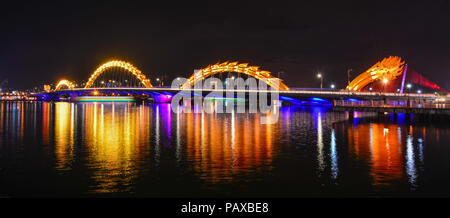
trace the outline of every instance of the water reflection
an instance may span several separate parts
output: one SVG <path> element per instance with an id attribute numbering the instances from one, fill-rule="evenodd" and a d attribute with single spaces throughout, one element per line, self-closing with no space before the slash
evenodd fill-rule
<path id="1" fill-rule="evenodd" d="M 338 168 L 338 164 L 337 160 L 338 160 L 337 156 L 336 143 L 335 131 L 336 130 L 332 129 L 331 136 L 330 152 L 331 164 L 331 174 L 333 179 L 337 179 L 338 174 L 339 170 Z"/>
<path id="2" fill-rule="evenodd" d="M 189 113 L 172 114 L 170 104 L 161 104 L 150 107 L 142 105 L 136 107 L 129 104 L 85 104 L 83 133 L 89 153 L 89 162 L 96 167 L 92 177 L 97 181 L 96 192 L 117 192 L 113 187 L 131 186 L 139 170 L 138 161 L 148 161 L 150 150 L 157 167 L 161 159 L 162 145 L 169 148 L 175 145 L 175 158 L 179 164 L 185 159 L 191 164 L 194 175 L 203 180 L 212 183 L 227 183 L 246 174 L 254 173 L 260 170 L 266 170 L 263 166 L 270 166 L 275 153 L 279 150 L 279 144 L 274 145 L 274 140 L 282 138 L 280 128 L 288 124 L 281 122 L 270 125 L 260 124 L 259 114 L 239 114 L 235 112 L 228 114 Z M 412 190 L 417 186 L 418 173 L 416 167 L 417 156 L 423 162 L 423 148 L 421 138 L 418 139 L 419 145 L 414 147 L 411 129 L 396 124 L 376 123 L 371 122 L 359 124 L 355 119 L 353 125 L 347 129 L 349 152 L 355 154 L 358 159 L 367 161 L 373 187 L 387 187 L 407 177 Z M 336 129 L 328 125 L 330 117 L 323 118 L 324 111 L 314 110 L 312 116 L 316 130 L 317 150 L 317 171 L 319 177 L 329 171 L 333 180 L 337 180 L 340 170 L 338 163 L 338 146 L 344 146 L 336 142 Z M 55 139 L 66 137 L 67 141 L 57 141 L 56 146 L 62 169 L 72 154 L 74 119 L 70 112 L 74 106 L 66 106 L 56 104 L 56 114 Z M 329 141 L 329 149 L 325 151 L 325 141 Z M 292 113 L 282 113 L 282 116 L 290 117 Z M 172 128 L 176 135 L 172 142 Z M 291 119 L 281 119 L 287 122 Z M 288 127 L 286 131 L 292 131 Z"/>
<path id="3" fill-rule="evenodd" d="M 94 185 L 90 188 L 92 192 L 106 193 L 111 192 L 130 192 L 133 183 L 140 171 L 139 163 L 149 162 L 149 152 L 153 151 L 154 162 L 158 165 L 161 153 L 161 146 L 171 147 L 172 129 L 175 128 L 176 136 L 175 140 L 177 161 L 180 162 L 184 155 L 192 163 L 195 173 L 201 178 L 209 182 L 215 183 L 228 181 L 238 174 L 247 173 L 272 161 L 273 131 L 274 125 L 263 125 L 259 123 L 259 116 L 250 114 L 210 114 L 202 113 L 176 114 L 172 115 L 170 104 L 161 104 L 151 107 L 144 105 L 136 106 L 129 103 L 87 103 L 79 104 L 63 102 L 54 103 L 54 134 L 56 163 L 54 167 L 62 172 L 71 169 L 75 157 L 74 144 L 79 136 L 85 148 L 81 148 L 86 156 L 88 166 L 91 171 L 90 178 L 94 180 Z M 44 103 L 42 112 L 43 116 L 42 128 L 43 144 L 50 143 L 53 104 Z M 172 116 L 176 116 L 176 124 L 172 127 Z"/>
<path id="4" fill-rule="evenodd" d="M 151 138 L 150 132 L 152 123 L 150 119 L 151 115 L 148 107 L 134 107 L 129 103 L 95 104 L 83 104 L 86 123 L 80 128 L 84 130 L 85 142 L 87 147 L 88 163 L 93 169 L 92 177 L 96 182 L 94 192 L 115 192 L 122 191 L 126 192 L 130 191 L 131 186 L 139 171 L 138 165 L 140 161 L 144 160 L 148 151 L 146 145 Z"/>
<path id="5" fill-rule="evenodd" d="M 325 167 L 324 157 L 323 150 L 324 145 L 323 142 L 323 138 L 322 121 L 321 112 L 318 112 L 317 115 L 317 148 L 318 154 L 317 158 L 318 162 L 318 170 L 319 174 L 321 174 Z"/>
<path id="6" fill-rule="evenodd" d="M 416 184 L 416 176 L 417 178 L 415 165 L 414 158 L 414 154 L 412 141 L 413 139 L 411 135 L 409 135 L 407 136 L 406 147 L 406 157 L 405 157 L 407 161 L 406 166 L 406 171 L 409 177 L 409 181 L 411 185 L 415 188 Z"/>
<path id="7" fill-rule="evenodd" d="M 438 157 L 447 151 L 445 145 L 433 150 L 433 144 L 439 145 L 439 140 L 449 140 L 450 129 L 390 122 L 380 122 L 366 118 L 368 114 L 356 113 L 353 120 L 346 120 L 347 113 L 333 112 L 325 108 L 293 107 L 282 107 L 276 124 L 261 124 L 261 114 L 231 112 L 223 114 L 195 113 L 172 113 L 170 104 L 108 103 L 70 103 L 66 102 L 50 103 L 0 102 L 0 169 L 13 169 L 9 171 L 0 171 L 0 183 L 11 179 L 10 184 L 17 184 L 13 178 L 26 176 L 22 167 L 28 169 L 51 167 L 54 178 L 70 175 L 70 179 L 62 180 L 68 187 L 83 186 L 80 190 L 87 193 L 135 193 L 147 188 L 153 191 L 164 188 L 164 184 L 173 180 L 192 185 L 191 190 L 202 189 L 191 184 L 206 184 L 217 188 L 229 184 L 238 188 L 243 185 L 266 184 L 259 191 L 271 191 L 266 187 L 271 187 L 274 192 L 290 193 L 296 190 L 321 191 L 324 186 L 330 190 L 351 186 L 350 190 L 363 191 L 388 192 L 397 187 L 410 191 L 420 190 L 424 186 L 426 165 L 432 169 L 433 158 L 427 158 L 431 153 Z M 446 159 L 436 158 L 435 164 L 445 168 Z M 30 172 L 28 180 L 36 177 Z M 24 156 L 32 160 L 24 162 Z M 19 172 L 16 176 L 4 176 Z M 352 185 L 361 183 L 361 188 Z M 174 188 L 167 185 L 166 191 Z"/>
<path id="8" fill-rule="evenodd" d="M 370 123 L 357 125 L 353 128 L 348 130 L 349 151 L 355 154 L 358 159 L 366 161 L 370 164 L 370 174 L 372 178 L 372 185 L 375 187 L 385 187 L 402 180 L 406 173 L 411 189 L 414 189 L 417 185 L 417 171 L 416 167 L 418 159 L 415 153 L 417 148 L 418 153 L 423 154 L 423 148 L 420 144 L 415 147 L 413 143 L 414 138 L 411 131 L 406 127 L 394 124 Z"/>
<path id="9" fill-rule="evenodd" d="M 261 125 L 259 119 L 259 115 L 253 114 L 238 114 L 234 112 L 230 114 L 215 114 L 197 113 L 179 114 L 182 120 L 180 127 L 186 134 L 186 154 L 189 161 L 193 163 L 193 167 L 198 176 L 213 183 L 228 182 L 236 175 L 240 173 L 248 173 L 271 162 L 273 153 L 273 131 L 274 125 Z"/>
<path id="10" fill-rule="evenodd" d="M 149 132 L 151 125 L 148 107 L 133 107 L 129 104 L 120 104 L 116 103 L 112 104 L 78 104 L 63 102 L 55 103 L 55 110 L 54 137 L 55 141 L 56 169 L 63 171 L 70 170 L 74 159 L 74 143 L 78 138 L 77 131 L 81 131 L 80 137 L 83 143 L 78 145 L 78 149 L 85 149 L 81 152 L 86 156 L 88 166 L 91 172 L 90 178 L 94 180 L 94 184 L 91 188 L 91 192 L 129 192 L 132 184 L 132 180 L 137 176 L 137 168 L 136 166 L 146 153 L 144 141 L 150 138 Z M 43 144 L 49 143 L 50 116 L 51 104 L 45 103 L 43 106 Z M 77 119 L 78 113 L 78 107 L 80 107 L 81 119 Z"/>
<path id="11" fill-rule="evenodd" d="M 63 170 L 70 170 L 73 158 L 74 134 L 75 117 L 74 109 L 75 105 L 64 102 L 60 102 L 55 104 L 55 146 L 56 164 L 56 168 Z M 48 127 L 48 122 L 47 125 L 43 127 Z M 47 137 L 45 140 L 48 140 L 48 134 Z M 45 130 L 48 131 L 48 129 Z"/>
<path id="12" fill-rule="evenodd" d="M 0 133 L 10 134 L 11 138 L 9 139 L 17 143 L 22 143 L 24 139 L 25 129 L 25 121 L 26 123 L 25 111 L 30 110 L 29 104 L 22 102 L 0 102 Z"/>

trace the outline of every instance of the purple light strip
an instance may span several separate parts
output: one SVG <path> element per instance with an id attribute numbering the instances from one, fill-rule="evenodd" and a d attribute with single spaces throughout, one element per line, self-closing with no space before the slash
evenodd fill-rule
<path id="1" fill-rule="evenodd" d="M 408 66 L 409 65 L 405 64 L 405 69 L 403 73 L 402 82 L 400 93 L 401 94 L 403 93 L 405 80 L 406 78 L 406 74 Z"/>

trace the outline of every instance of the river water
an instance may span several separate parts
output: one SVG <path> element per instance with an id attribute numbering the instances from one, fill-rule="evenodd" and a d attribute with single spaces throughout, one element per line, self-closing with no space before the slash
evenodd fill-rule
<path id="1" fill-rule="evenodd" d="M 210 114 L 206 113 L 173 113 L 169 104 L 128 103 L 0 102 L 0 196 L 35 197 L 98 197 L 102 196 L 185 197 L 245 197 L 390 196 L 450 196 L 450 124 L 442 122 L 431 122 L 418 121 L 413 117 L 411 122 L 406 121 L 403 113 L 396 116 L 389 114 L 381 118 L 369 113 L 356 113 L 353 120 L 344 112 L 334 112 L 328 107 L 281 107 L 276 124 L 261 124 L 261 114 L 241 113 Z"/>

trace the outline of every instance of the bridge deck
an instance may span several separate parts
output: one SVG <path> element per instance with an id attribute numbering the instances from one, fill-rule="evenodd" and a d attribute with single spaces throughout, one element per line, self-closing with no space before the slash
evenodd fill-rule
<path id="1" fill-rule="evenodd" d="M 281 95 L 300 97 L 320 97 L 330 99 L 357 98 L 362 100 L 367 99 L 432 99 L 436 99 L 436 94 L 424 94 L 406 93 L 402 94 L 396 93 L 367 92 L 336 91 L 329 91 L 293 89 L 284 91 L 270 90 L 253 90 L 245 89 L 241 90 L 235 89 L 230 90 L 226 89 L 187 89 L 164 87 L 142 88 L 126 87 L 120 88 L 80 88 L 68 89 L 52 92 L 53 94 L 72 92 L 104 91 L 129 91 L 140 92 L 138 91 L 147 92 L 162 92 L 177 93 L 182 91 L 201 92 L 241 92 L 250 93 L 254 92 L 263 93 L 277 93 Z M 447 96 L 447 101 L 449 98 Z"/>
<path id="2" fill-rule="evenodd" d="M 50 95 L 64 95 L 76 93 L 83 94 L 95 91 L 100 92 L 107 93 L 116 91 L 137 96 L 142 95 L 146 95 L 175 94 L 182 91 L 186 92 L 207 94 L 211 92 L 217 92 L 228 93 L 263 93 L 276 94 L 294 99 L 317 98 L 325 99 L 332 102 L 332 106 L 338 110 L 361 111 L 387 112 L 404 113 L 448 114 L 450 114 L 450 98 L 447 96 L 440 96 L 433 94 L 422 94 L 408 93 L 402 94 L 396 93 L 362 92 L 319 90 L 311 90 L 293 89 L 284 91 L 270 90 L 255 90 L 243 89 L 239 90 L 235 89 L 230 90 L 226 89 L 187 89 L 164 87 L 142 88 L 124 87 L 122 88 L 75 88 L 46 93 Z"/>
<path id="3" fill-rule="evenodd" d="M 418 100 L 420 101 L 361 101 L 353 102 L 355 101 L 333 100 L 333 106 L 334 110 L 352 111 L 369 112 L 377 112 L 400 113 L 427 114 L 446 115 L 450 115 L 450 104 L 447 102 L 429 102 Z"/>

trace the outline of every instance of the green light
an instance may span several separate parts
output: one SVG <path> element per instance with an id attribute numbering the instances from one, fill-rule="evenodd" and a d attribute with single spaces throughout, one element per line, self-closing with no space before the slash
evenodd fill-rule
<path id="1" fill-rule="evenodd" d="M 74 101 L 85 102 L 127 102 L 134 101 L 136 100 L 132 97 L 114 97 L 96 96 L 82 96 L 80 97 L 76 97 L 72 100 Z"/>
<path id="2" fill-rule="evenodd" d="M 243 98 L 231 98 L 215 97 L 206 97 L 205 100 L 209 100 L 222 101 L 245 101 L 245 99 Z"/>
<path id="3" fill-rule="evenodd" d="M 85 102 L 127 102 L 134 101 L 134 99 L 79 99 L 76 101 Z"/>

